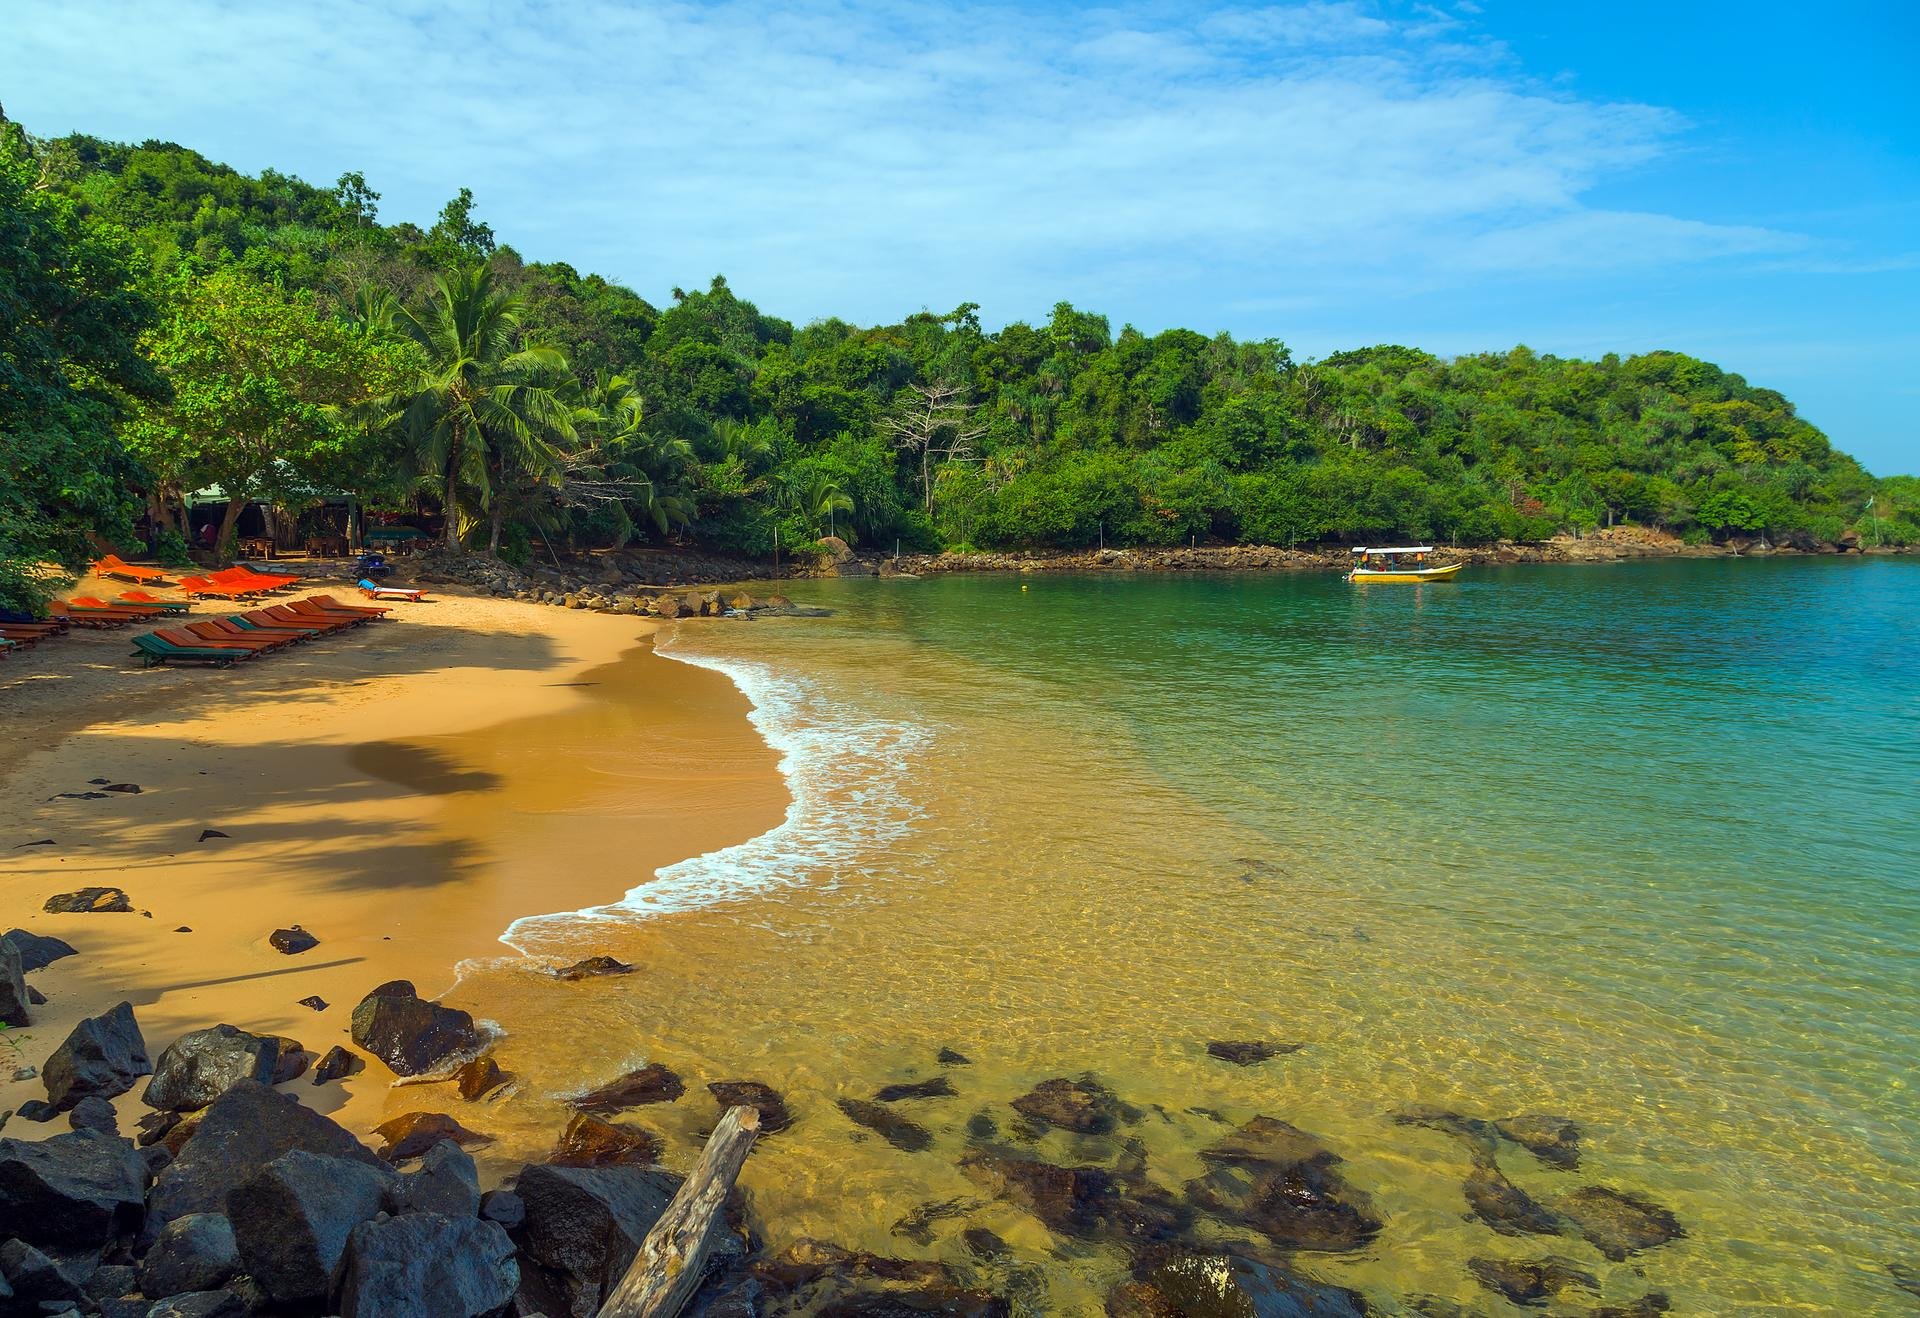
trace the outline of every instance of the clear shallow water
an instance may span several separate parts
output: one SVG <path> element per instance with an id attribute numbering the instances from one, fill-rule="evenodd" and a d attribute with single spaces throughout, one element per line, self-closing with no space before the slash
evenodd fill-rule
<path id="1" fill-rule="evenodd" d="M 744 847 L 679 864 L 611 910 L 648 972 L 522 1037 L 578 1058 L 584 1084 L 635 1059 L 579 1049 L 582 1036 L 652 1039 L 646 1053 L 706 1079 L 755 1074 L 786 1089 L 804 1120 L 756 1153 L 747 1182 L 781 1240 L 804 1234 L 977 1267 L 954 1238 L 963 1225 L 988 1224 L 1016 1246 L 1010 1285 L 1037 1311 L 1092 1311 L 1125 1264 L 1118 1252 L 1061 1241 L 957 1172 L 967 1123 L 1048 1076 L 1093 1071 L 1151 1115 L 1136 1130 L 1153 1178 L 1176 1191 L 1227 1120 L 1276 1115 L 1327 1139 L 1388 1222 L 1369 1250 L 1299 1261 L 1392 1309 L 1423 1293 L 1494 1311 L 1463 1267 L 1470 1256 L 1569 1257 L 1596 1271 L 1607 1303 L 1663 1289 L 1681 1311 L 1903 1311 L 1885 1266 L 1914 1259 L 1920 1231 L 1920 784 L 1920 562 L 1675 562 L 1476 571 L 1451 586 L 1357 588 L 1326 576 L 1032 576 L 798 583 L 788 593 L 838 610 L 832 619 L 683 625 L 662 651 L 732 673 L 755 699 L 798 798 L 783 829 Z M 1587 1131 L 1580 1172 L 1552 1172 L 1507 1148 L 1503 1170 L 1540 1200 L 1597 1182 L 1648 1196 L 1680 1215 L 1687 1237 L 1617 1264 L 1576 1239 L 1502 1238 L 1465 1214 L 1462 1145 L 1390 1119 L 1416 1101 L 1483 1116 L 1564 1113 Z M 941 1045 L 975 1058 L 953 1076 L 962 1096 L 911 1110 L 937 1138 L 931 1152 L 904 1155 L 845 1122 L 831 1100 L 932 1072 Z M 1303 1042 L 1302 1052 L 1242 1071 L 1204 1056 L 1210 1037 Z M 918 1205 L 956 1198 L 968 1206 L 922 1247 L 890 1227 Z M 580 926 L 565 919 L 521 923 L 515 944 L 561 953 Z M 1117 1151 L 1054 1133 L 1036 1149 L 1059 1161 L 1110 1161 Z M 668 1113 L 656 1123 L 693 1139 L 695 1117 Z"/>

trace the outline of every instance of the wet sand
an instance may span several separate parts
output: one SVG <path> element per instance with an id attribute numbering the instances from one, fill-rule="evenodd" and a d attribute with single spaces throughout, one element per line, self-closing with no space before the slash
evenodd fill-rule
<path id="1" fill-rule="evenodd" d="M 300 1039 L 314 1055 L 347 1040 L 351 1009 L 372 985 L 410 978 L 426 996 L 446 993 L 462 960 L 513 955 L 497 940 L 515 917 L 611 902 L 659 865 L 749 838 L 778 822 L 787 801 L 774 756 L 746 721 L 747 702 L 723 676 L 653 656 L 649 621 L 456 596 L 229 670 L 142 670 L 128 662 L 127 631 L 74 632 L 0 668 L 0 713 L 8 728 L 0 771 L 0 925 L 63 938 L 80 952 L 30 976 L 48 999 L 0 1066 L 0 1111 L 43 1095 L 39 1080 L 12 1081 L 17 1066 L 39 1066 L 78 1020 L 124 999 L 133 1003 L 152 1055 L 184 1031 L 219 1022 Z M 379 1121 L 397 1094 L 376 1062 L 343 1086 L 295 1083 L 303 1100 L 363 1129 Z M 634 734 L 618 780 L 620 815 L 606 818 L 605 764 L 581 748 L 613 718 Z M 41 910 L 48 896 L 91 886 L 124 888 L 135 912 L 56 915 Z M 524 719 L 582 731 L 582 745 L 527 746 L 513 728 Z M 270 932 L 296 923 L 321 939 L 317 948 L 289 957 L 268 945 Z M 59 795 L 97 791 L 93 778 L 142 789 L 81 800 Z M 600 817 L 589 826 L 572 813 L 588 798 Z M 313 994 L 330 1004 L 319 1012 L 298 1003 Z M 488 1003 L 454 999 L 484 1019 Z M 580 863 L 595 838 L 609 851 Z"/>

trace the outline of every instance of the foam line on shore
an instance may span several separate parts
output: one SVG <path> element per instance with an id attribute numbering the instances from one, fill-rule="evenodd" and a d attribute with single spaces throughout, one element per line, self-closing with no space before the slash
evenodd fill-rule
<path id="1" fill-rule="evenodd" d="M 750 722 L 774 751 L 791 799 L 782 823 L 753 839 L 663 866 L 619 901 L 576 911 L 521 917 L 501 937 L 502 942 L 528 955 L 566 954 L 582 922 L 627 921 L 698 909 L 788 886 L 830 887 L 844 877 L 861 872 L 866 861 L 906 834 L 920 813 L 906 791 L 910 762 L 931 738 L 927 728 L 903 721 L 863 717 L 833 702 L 814 682 L 762 663 L 695 652 L 681 652 L 656 643 L 655 652 L 671 660 L 723 673 L 748 698 Z"/>

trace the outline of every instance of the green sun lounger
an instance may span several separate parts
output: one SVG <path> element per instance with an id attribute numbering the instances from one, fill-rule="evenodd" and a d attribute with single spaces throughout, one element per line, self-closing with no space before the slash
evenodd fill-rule
<path id="1" fill-rule="evenodd" d="M 211 647 L 199 648 L 178 646 L 150 633 L 132 637 L 135 648 L 135 657 L 141 658 L 145 667 L 168 662 L 205 662 L 224 667 L 251 656 L 252 651 Z"/>

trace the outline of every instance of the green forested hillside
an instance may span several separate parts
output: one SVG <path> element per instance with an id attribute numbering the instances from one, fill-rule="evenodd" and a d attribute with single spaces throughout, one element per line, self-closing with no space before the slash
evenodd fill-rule
<path id="1" fill-rule="evenodd" d="M 0 124 L 0 312 L 8 330 L 0 365 L 0 423 L 13 471 L 37 470 L 0 499 L 0 554 L 75 557 L 86 529 L 123 542 L 142 500 L 165 526 L 184 491 L 217 482 L 233 494 L 297 502 L 304 488 L 344 487 L 383 505 L 434 514 L 451 501 L 460 542 L 518 557 L 535 533 L 584 545 L 669 537 L 755 553 L 835 532 L 857 543 L 987 547 L 1241 540 L 1283 544 L 1396 536 L 1479 543 L 1633 521 L 1700 538 L 1761 532 L 1832 539 L 1855 526 L 1888 542 L 1920 540 L 1920 497 L 1911 480 L 1875 481 L 1775 392 L 1681 353 L 1566 361 L 1520 348 L 1446 360 L 1407 346 L 1373 346 L 1299 362 L 1283 344 L 1174 329 L 1150 336 L 1061 302 L 1045 322 L 985 331 L 974 304 L 869 328 L 831 319 L 799 327 L 761 312 L 720 279 L 659 302 L 563 264 L 530 263 L 495 237 L 464 190 L 429 229 L 378 222 L 378 194 L 357 174 L 324 189 L 270 171 L 251 178 L 173 144 L 117 145 L 79 136 L 45 143 Z"/>

